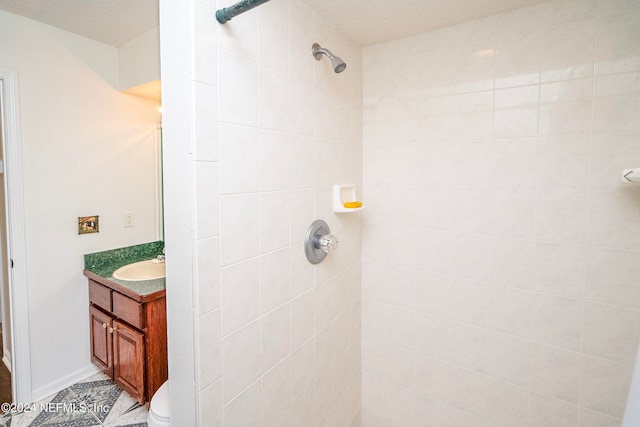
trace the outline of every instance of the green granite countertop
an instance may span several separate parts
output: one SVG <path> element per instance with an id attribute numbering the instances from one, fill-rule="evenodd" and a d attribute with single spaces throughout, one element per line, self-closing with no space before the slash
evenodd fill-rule
<path id="1" fill-rule="evenodd" d="M 125 281 L 113 278 L 113 272 L 122 266 L 137 262 L 155 258 L 162 253 L 164 242 L 159 241 L 137 245 L 94 253 L 84 255 L 84 269 L 128 289 L 143 296 L 165 289 L 166 283 L 165 278 L 140 281 Z"/>

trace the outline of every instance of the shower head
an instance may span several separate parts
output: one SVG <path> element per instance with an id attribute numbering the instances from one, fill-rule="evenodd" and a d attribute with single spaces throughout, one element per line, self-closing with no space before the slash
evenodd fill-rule
<path id="1" fill-rule="evenodd" d="M 346 69 L 346 63 L 342 59 L 336 56 L 330 51 L 327 49 L 319 47 L 321 46 L 317 43 L 312 44 L 312 53 L 315 59 L 319 61 L 321 60 L 323 54 L 327 56 L 331 60 L 333 68 L 335 73 L 340 73 Z"/>

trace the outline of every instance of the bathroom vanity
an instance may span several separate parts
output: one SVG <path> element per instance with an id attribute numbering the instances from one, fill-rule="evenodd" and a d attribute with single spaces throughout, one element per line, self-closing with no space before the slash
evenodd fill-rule
<path id="1" fill-rule="evenodd" d="M 113 267 L 90 269 L 85 255 L 85 267 L 84 274 L 88 279 L 89 295 L 90 347 L 92 362 L 96 365 L 117 384 L 142 404 L 149 401 L 155 392 L 168 378 L 166 319 L 166 302 L 164 284 L 164 279 L 133 281 L 118 280 L 112 276 Z"/>

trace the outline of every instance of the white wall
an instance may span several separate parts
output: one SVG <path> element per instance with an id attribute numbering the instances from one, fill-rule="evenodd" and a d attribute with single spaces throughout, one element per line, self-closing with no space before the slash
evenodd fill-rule
<path id="1" fill-rule="evenodd" d="M 136 90 L 141 90 L 140 86 L 146 86 L 151 84 L 158 90 L 155 92 L 141 92 L 140 96 L 145 96 L 160 100 L 160 95 L 159 91 L 160 85 L 160 45 L 159 29 L 157 27 L 125 43 L 118 48 L 118 81 L 120 90 L 132 94 L 137 95 Z"/>
<path id="2" fill-rule="evenodd" d="M 361 62 L 359 49 L 297 0 L 269 2 L 236 18 L 224 26 L 214 23 L 214 6 L 195 1 L 177 7 L 166 1 L 161 3 L 162 71 L 166 193 L 166 237 L 168 257 L 180 257 L 179 265 L 168 264 L 169 344 L 172 403 L 177 425 L 203 425 L 358 425 L 360 372 L 359 330 L 360 268 L 360 216 L 337 217 L 331 210 L 331 184 L 350 182 L 361 185 Z M 315 269 L 304 259 L 302 241 L 306 229 L 316 217 L 327 220 L 342 246 Z M 325 44 L 348 62 L 347 71 L 340 75 L 332 74 L 329 61 L 317 62 L 310 56 L 313 41 Z"/>
<path id="3" fill-rule="evenodd" d="M 640 11 L 638 2 L 582 1 L 560 0 L 364 49 L 364 177 L 366 209 L 363 246 L 363 426 L 471 425 L 620 426 L 640 334 L 640 301 L 637 283 L 640 261 L 640 188 L 620 184 L 619 170 L 636 165 L 640 158 L 640 47 Z"/>
<path id="4" fill-rule="evenodd" d="M 35 400 L 78 380 L 83 375 L 95 369 L 89 361 L 88 301 L 86 280 L 82 274 L 82 254 L 156 240 L 155 199 L 156 123 L 159 119 L 156 102 L 118 93 L 117 49 L 16 15 L 0 12 L 0 66 L 19 72 L 25 216 L 27 259 L 14 261 L 27 263 L 33 393 Z M 100 234 L 77 235 L 77 216 L 100 215 Z M 124 229 L 122 216 L 125 211 L 136 212 L 136 227 Z"/>

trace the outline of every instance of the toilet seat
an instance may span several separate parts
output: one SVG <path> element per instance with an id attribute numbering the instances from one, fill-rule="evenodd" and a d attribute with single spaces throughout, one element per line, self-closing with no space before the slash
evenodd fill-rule
<path id="1" fill-rule="evenodd" d="M 167 381 L 161 385 L 151 399 L 147 423 L 148 427 L 162 427 L 170 425 L 170 413 L 169 390 L 169 381 Z"/>

